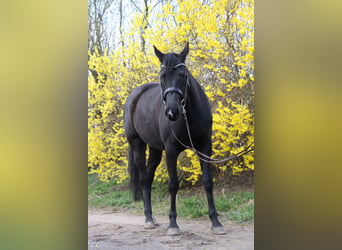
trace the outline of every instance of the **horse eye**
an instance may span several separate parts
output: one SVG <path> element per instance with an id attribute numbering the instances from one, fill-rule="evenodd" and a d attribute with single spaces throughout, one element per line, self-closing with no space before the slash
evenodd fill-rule
<path id="1" fill-rule="evenodd" d="M 163 73 L 161 73 L 160 77 L 161 79 L 165 79 L 166 75 L 164 71 Z"/>

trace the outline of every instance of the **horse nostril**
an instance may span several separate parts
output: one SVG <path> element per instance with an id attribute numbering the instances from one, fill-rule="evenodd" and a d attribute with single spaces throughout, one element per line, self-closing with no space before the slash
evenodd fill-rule
<path id="1" fill-rule="evenodd" d="M 171 120 L 172 120 L 174 116 L 171 110 L 168 110 L 166 116 L 167 114 L 168 119 Z"/>
<path id="2" fill-rule="evenodd" d="M 167 117 L 170 121 L 174 121 L 178 119 L 179 113 L 179 111 L 177 110 L 172 111 L 171 109 L 167 109 L 165 113 Z"/>

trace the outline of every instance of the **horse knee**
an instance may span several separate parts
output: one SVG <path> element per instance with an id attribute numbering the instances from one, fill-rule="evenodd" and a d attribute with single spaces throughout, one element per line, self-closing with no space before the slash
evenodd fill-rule
<path id="1" fill-rule="evenodd" d="M 178 180 L 176 181 L 169 181 L 168 187 L 169 193 L 177 193 L 179 186 L 179 182 Z"/>
<path id="2" fill-rule="evenodd" d="M 211 178 L 207 178 L 209 179 L 203 179 L 203 185 L 206 192 L 212 192 L 213 188 L 213 182 Z"/>
<path id="3" fill-rule="evenodd" d="M 140 183 L 142 187 L 150 187 L 152 184 L 153 180 L 154 179 L 146 175 L 142 176 L 140 176 Z"/>

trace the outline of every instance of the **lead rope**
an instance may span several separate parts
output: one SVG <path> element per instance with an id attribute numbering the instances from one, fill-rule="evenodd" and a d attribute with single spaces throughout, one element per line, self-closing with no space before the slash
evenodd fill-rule
<path id="1" fill-rule="evenodd" d="M 236 158 L 248 153 L 249 152 L 254 150 L 254 147 L 250 149 L 249 148 L 255 143 L 253 142 L 243 150 L 238 153 L 224 159 L 218 159 L 212 158 L 197 150 L 194 146 L 190 132 L 190 130 L 186 113 L 185 106 L 186 105 L 181 105 L 182 109 L 182 113 L 183 113 L 189 139 L 191 146 L 191 147 L 181 142 L 181 141 L 176 135 L 169 121 L 169 125 L 170 127 L 173 135 L 176 139 L 182 146 L 186 148 L 194 151 L 194 152 L 199 158 L 201 160 L 208 163 L 220 163 L 228 161 Z"/>

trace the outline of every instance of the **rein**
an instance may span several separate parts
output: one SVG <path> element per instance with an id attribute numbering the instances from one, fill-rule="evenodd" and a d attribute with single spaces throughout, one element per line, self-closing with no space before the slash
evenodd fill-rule
<path id="1" fill-rule="evenodd" d="M 173 135 L 180 144 L 184 147 L 191 150 L 203 161 L 209 163 L 220 163 L 229 161 L 237 158 L 250 152 L 254 150 L 253 146 L 250 150 L 249 148 L 255 143 L 253 142 L 250 144 L 243 150 L 238 153 L 226 158 L 222 159 L 216 159 L 206 155 L 203 153 L 197 150 L 194 146 L 191 135 L 188 121 L 185 108 L 185 105 L 181 105 L 182 109 L 182 113 L 183 113 L 189 139 L 191 146 L 189 146 L 183 143 L 176 135 L 169 121 L 169 125 L 170 127 Z"/>

